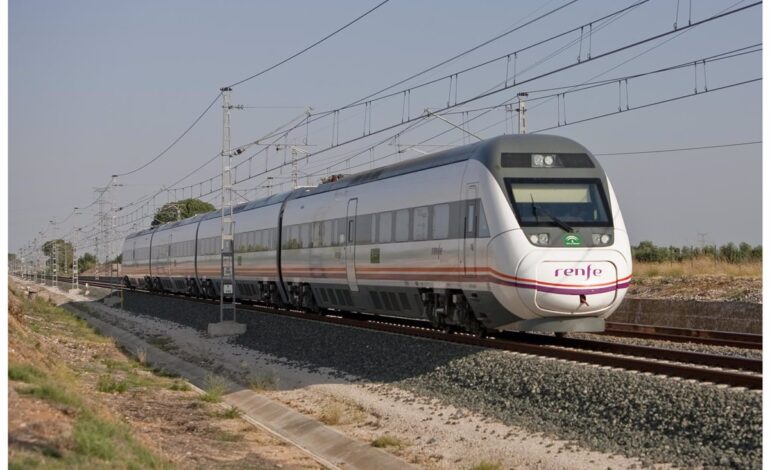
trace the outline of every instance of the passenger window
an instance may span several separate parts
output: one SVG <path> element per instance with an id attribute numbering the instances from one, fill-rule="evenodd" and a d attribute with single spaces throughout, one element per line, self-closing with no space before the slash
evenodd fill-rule
<path id="1" fill-rule="evenodd" d="M 416 241 L 428 240 L 429 212 L 429 207 L 419 207 L 414 209 L 413 214 L 413 222 L 412 239 Z"/>
<path id="2" fill-rule="evenodd" d="M 322 232 L 323 226 L 322 222 L 312 222 L 312 228 L 311 247 L 318 247 L 322 246 Z"/>
<path id="3" fill-rule="evenodd" d="M 450 211 L 449 204 L 440 204 L 433 207 L 432 236 L 433 239 L 438 240 L 448 238 L 449 232 L 449 215 Z"/>
<path id="4" fill-rule="evenodd" d="M 346 234 L 347 220 L 344 218 L 336 220 L 336 239 L 338 245 L 345 245 L 346 241 Z"/>
<path id="5" fill-rule="evenodd" d="M 356 217 L 356 242 L 360 244 L 367 244 L 373 242 L 370 238 L 372 231 L 371 229 L 373 216 L 371 215 L 362 215 Z"/>
<path id="6" fill-rule="evenodd" d="M 379 230 L 378 243 L 390 243 L 392 240 L 392 212 L 385 212 L 378 215 L 379 223 Z"/>
<path id="7" fill-rule="evenodd" d="M 332 221 L 328 220 L 323 222 L 322 233 L 322 240 L 323 246 L 327 247 L 332 246 L 333 230 L 333 226 Z"/>
<path id="8" fill-rule="evenodd" d="M 404 241 L 408 241 L 409 237 L 409 209 L 404 209 L 396 211 L 395 222 L 395 241 L 398 242 Z"/>
<path id="9" fill-rule="evenodd" d="M 308 248 L 310 245 L 310 228 L 311 228 L 309 223 L 305 223 L 300 225 L 300 248 Z"/>

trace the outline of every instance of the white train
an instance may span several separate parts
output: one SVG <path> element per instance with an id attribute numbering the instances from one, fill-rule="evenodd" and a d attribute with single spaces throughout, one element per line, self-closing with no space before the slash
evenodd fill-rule
<path id="1" fill-rule="evenodd" d="M 430 321 L 434 326 L 480 332 L 490 329 L 558 332 L 604 330 L 604 321 L 621 303 L 631 279 L 631 257 L 628 236 L 612 186 L 594 156 L 580 144 L 560 136 L 516 135 L 499 137 L 350 176 L 312 188 L 303 188 L 236 206 L 234 210 L 236 295 L 239 300 L 320 311 L 327 309 L 363 312 Z M 130 286 L 200 296 L 219 297 L 220 255 L 220 212 L 213 212 L 128 235 L 123 248 L 124 281 Z"/>

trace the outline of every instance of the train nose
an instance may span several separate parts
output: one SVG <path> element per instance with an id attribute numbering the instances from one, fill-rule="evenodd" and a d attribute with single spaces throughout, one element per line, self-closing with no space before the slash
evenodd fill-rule
<path id="1" fill-rule="evenodd" d="M 561 314 L 578 314 L 599 312 L 611 307 L 617 296 L 618 282 L 618 272 L 614 263 L 607 261 L 540 261 L 533 270 L 530 266 L 529 272 L 524 274 L 535 275 L 532 283 L 519 287 L 523 298 L 529 297 L 534 303 L 535 308 L 540 311 Z M 530 292 L 521 292 L 526 289 Z"/>

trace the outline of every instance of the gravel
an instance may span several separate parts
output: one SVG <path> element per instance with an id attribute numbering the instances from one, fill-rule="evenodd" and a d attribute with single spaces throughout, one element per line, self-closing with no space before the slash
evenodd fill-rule
<path id="1" fill-rule="evenodd" d="M 594 450 L 619 453 L 640 458 L 647 463 L 666 462 L 685 467 L 760 468 L 762 456 L 761 393 L 706 385 L 555 360 L 363 330 L 253 312 L 241 312 L 238 320 L 248 324 L 247 333 L 231 341 L 280 357 L 309 370 L 334 369 L 342 376 L 358 376 L 362 381 L 383 382 L 457 406 L 465 407 L 501 421 L 537 433 L 546 433 Z M 126 292 L 126 305 L 128 309 L 181 323 L 202 330 L 219 318 L 218 306 Z"/>

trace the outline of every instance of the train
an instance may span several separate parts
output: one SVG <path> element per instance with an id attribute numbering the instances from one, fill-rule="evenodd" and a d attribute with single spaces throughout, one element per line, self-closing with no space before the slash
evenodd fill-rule
<path id="1" fill-rule="evenodd" d="M 314 312 L 355 312 L 425 321 L 437 328 L 486 334 L 493 330 L 562 333 L 603 331 L 606 318 L 616 310 L 626 294 L 632 276 L 629 238 L 613 187 L 592 152 L 573 140 L 555 135 L 523 134 L 500 136 L 355 174 L 312 187 L 303 187 L 234 206 L 234 241 L 232 261 L 235 277 L 234 296 L 239 301 Z M 128 287 L 219 299 L 221 286 L 221 210 L 135 232 L 126 237 L 122 252 L 124 282 Z"/>

